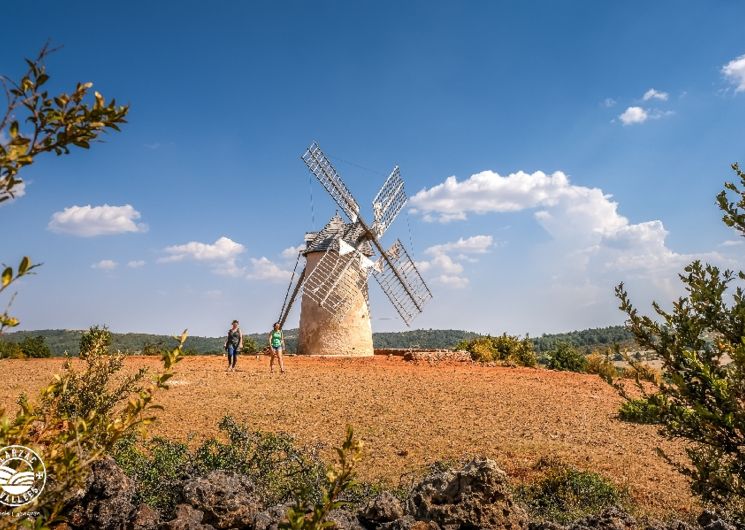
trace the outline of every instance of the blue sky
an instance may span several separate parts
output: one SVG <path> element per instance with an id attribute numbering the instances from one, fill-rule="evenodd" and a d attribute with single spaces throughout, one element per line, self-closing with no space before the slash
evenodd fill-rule
<path id="1" fill-rule="evenodd" d="M 334 203 L 309 176 L 300 156 L 310 142 L 317 139 L 361 204 L 368 205 L 392 167 L 399 164 L 411 201 L 384 239 L 388 244 L 400 236 L 419 263 L 435 297 L 412 326 L 533 334 L 621 323 L 612 287 L 624 279 L 638 304 L 669 300 L 681 291 L 674 274 L 695 257 L 738 268 L 745 248 L 721 223 L 714 199 L 735 160 L 745 164 L 745 44 L 742 39 L 745 5 L 736 1 L 700 2 L 165 2 L 80 3 L 63 11 L 56 2 L 18 4 L 3 13 L 0 72 L 13 77 L 48 38 L 64 47 L 49 59 L 50 90 L 68 90 L 78 81 L 91 81 L 104 96 L 132 105 L 127 126 L 87 152 L 77 151 L 66 157 L 45 156 L 23 173 L 26 194 L 0 209 L 4 230 L 0 258 L 11 265 L 27 254 L 44 264 L 36 276 L 20 282 L 13 309 L 24 329 L 77 328 L 106 323 L 112 330 L 221 335 L 232 318 L 239 318 L 245 331 L 263 331 L 277 318 L 294 260 L 286 249 L 300 244 L 305 230 L 319 229 L 334 212 Z M 374 285 L 371 304 L 374 330 L 399 330 L 405 327 Z"/>

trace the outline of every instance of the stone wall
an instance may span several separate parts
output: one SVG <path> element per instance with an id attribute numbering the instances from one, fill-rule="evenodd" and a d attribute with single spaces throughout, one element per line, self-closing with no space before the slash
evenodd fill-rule
<path id="1" fill-rule="evenodd" d="M 344 356 L 373 356 L 372 335 L 368 305 L 362 292 L 354 293 L 350 310 L 340 318 L 336 318 L 307 296 L 302 295 L 298 343 L 298 353 L 305 355 Z M 322 256 L 324 252 L 315 252 L 307 255 L 306 275 L 310 274 Z M 350 269 L 347 274 L 356 274 Z"/>

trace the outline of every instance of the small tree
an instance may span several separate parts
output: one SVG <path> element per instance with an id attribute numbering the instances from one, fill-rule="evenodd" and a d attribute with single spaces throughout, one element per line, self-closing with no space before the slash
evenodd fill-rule
<path id="1" fill-rule="evenodd" d="M 579 352 L 570 344 L 566 342 L 559 342 L 552 351 L 548 353 L 546 363 L 547 368 L 557 370 L 579 372 L 585 372 L 587 368 L 587 360 L 583 354 Z"/>
<path id="2" fill-rule="evenodd" d="M 51 357 L 51 350 L 47 345 L 43 336 L 39 335 L 34 337 L 30 336 L 25 337 L 20 343 L 20 347 L 25 357 L 30 358 L 46 358 Z"/>
<path id="3" fill-rule="evenodd" d="M 255 354 L 261 350 L 254 339 L 245 335 L 244 334 L 243 341 L 243 347 L 241 353 L 246 354 Z"/>
<path id="4" fill-rule="evenodd" d="M 741 522 L 745 522 L 745 394 L 745 293 L 740 286 L 728 292 L 734 279 L 745 280 L 744 272 L 722 271 L 714 266 L 696 261 L 686 267 L 680 276 L 687 293 L 674 302 L 671 311 L 665 311 L 657 302 L 652 305 L 658 319 L 640 315 L 631 302 L 622 283 L 615 289 L 622 310 L 627 314 L 627 325 L 641 347 L 654 351 L 663 362 L 664 379 L 651 384 L 658 394 L 654 397 L 663 436 L 684 439 L 690 463 L 672 462 L 676 467 L 690 479 L 692 490 L 704 499 L 720 507 L 730 509 Z M 745 236 L 745 189 L 727 181 L 724 190 L 716 198 L 723 213 L 723 221 Z M 740 180 L 740 185 L 745 187 L 745 175 L 735 163 L 733 168 Z M 728 192 L 735 192 L 737 203 L 728 201 Z M 645 397 L 649 395 L 644 386 L 638 385 Z"/>

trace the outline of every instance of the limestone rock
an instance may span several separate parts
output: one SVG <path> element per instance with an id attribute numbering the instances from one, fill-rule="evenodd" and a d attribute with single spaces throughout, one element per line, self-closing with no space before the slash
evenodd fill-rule
<path id="1" fill-rule="evenodd" d="M 211 472 L 205 476 L 192 479 L 186 482 L 183 489 L 183 500 L 204 513 L 205 521 L 219 529 L 225 529 L 252 525 L 255 517 L 261 510 L 261 501 L 256 494 L 254 484 L 246 477 L 237 473 L 218 470 Z"/>
<path id="2" fill-rule="evenodd" d="M 413 491 L 407 502 L 407 510 L 417 521 L 435 521 L 444 530 L 455 530 L 463 528 L 477 528 L 485 530 L 515 530 L 528 528 L 527 513 L 513 502 L 508 486 L 506 475 L 493 460 L 481 458 L 470 461 L 460 470 L 451 469 L 435 473 L 424 479 Z"/>
<path id="3" fill-rule="evenodd" d="M 384 491 L 365 505 L 360 512 L 359 517 L 368 528 L 374 528 L 378 525 L 385 523 L 391 522 L 403 517 L 404 511 L 399 499 L 389 492 Z"/>
<path id="4" fill-rule="evenodd" d="M 158 528 L 160 520 L 160 516 L 158 512 L 146 504 L 141 504 L 133 514 L 133 518 L 128 526 L 129 530 L 154 530 Z"/>
<path id="5" fill-rule="evenodd" d="M 174 519 L 165 523 L 162 528 L 165 530 L 214 530 L 214 527 L 208 524 L 203 524 L 204 513 L 186 504 L 180 504 L 176 506 Z"/>
<path id="6" fill-rule="evenodd" d="M 68 521 L 73 527 L 94 528 L 102 530 L 117 530 L 125 528 L 135 509 L 134 501 L 135 485 L 116 464 L 112 458 L 107 457 L 93 463 L 82 491 L 77 493 L 67 514 Z"/>

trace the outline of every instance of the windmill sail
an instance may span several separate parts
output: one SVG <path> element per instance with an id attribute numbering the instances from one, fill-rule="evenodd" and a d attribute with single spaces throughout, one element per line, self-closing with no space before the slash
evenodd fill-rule
<path id="1" fill-rule="evenodd" d="M 399 167 L 396 166 L 385 182 L 373 201 L 374 223 L 373 227 L 376 237 L 381 237 L 385 233 L 407 201 L 407 199 L 404 188 L 404 183 L 400 175 Z"/>
<path id="2" fill-rule="evenodd" d="M 385 257 L 380 258 L 373 269 L 373 275 L 381 288 L 406 324 L 410 325 L 411 321 L 422 312 L 422 306 L 433 296 L 400 240 L 396 240 L 389 250 L 385 252 Z"/>
<path id="3" fill-rule="evenodd" d="M 302 158 L 310 170 L 349 218 L 353 223 L 357 221 L 360 208 L 358 204 L 336 170 L 322 151 L 316 142 L 313 142 L 303 155 Z"/>
<path id="4" fill-rule="evenodd" d="M 339 240 L 340 250 L 330 249 L 326 251 L 305 281 L 303 288 L 306 296 L 313 300 L 335 317 L 342 318 L 354 302 L 356 293 L 362 292 L 366 300 L 367 290 L 367 269 L 365 263 L 361 258 L 370 261 L 355 249 L 342 240 Z"/>

